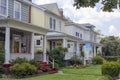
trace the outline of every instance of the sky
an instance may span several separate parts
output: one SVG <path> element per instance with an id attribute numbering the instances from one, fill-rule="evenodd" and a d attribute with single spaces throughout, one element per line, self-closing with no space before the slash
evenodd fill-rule
<path id="1" fill-rule="evenodd" d="M 117 10 L 116 10 L 113 12 L 104 12 L 100 10 L 101 5 L 98 3 L 95 8 L 83 8 L 77 9 L 74 7 L 73 6 L 74 0 L 33 0 L 34 3 L 38 5 L 53 3 L 57 3 L 59 8 L 63 8 L 65 18 L 66 17 L 68 17 L 75 22 L 78 23 L 82 24 L 83 23 L 90 23 L 96 26 L 95 30 L 96 29 L 97 30 L 101 30 L 101 33 L 108 36 L 111 35 L 120 36 L 120 12 Z"/>

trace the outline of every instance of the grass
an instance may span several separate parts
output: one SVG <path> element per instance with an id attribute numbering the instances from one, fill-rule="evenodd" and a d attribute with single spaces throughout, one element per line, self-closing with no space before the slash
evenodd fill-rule
<path id="1" fill-rule="evenodd" d="M 61 70 L 65 73 L 63 74 L 56 74 L 46 75 L 29 78 L 19 79 L 0 79 L 1 80 L 96 80 L 102 76 L 101 73 L 101 66 L 99 65 L 95 65 L 97 66 L 91 66 L 86 68 L 80 69 L 67 69 L 65 68 Z"/>

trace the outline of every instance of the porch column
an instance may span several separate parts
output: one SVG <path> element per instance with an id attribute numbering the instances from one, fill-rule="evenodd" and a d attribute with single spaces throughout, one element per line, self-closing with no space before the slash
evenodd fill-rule
<path id="1" fill-rule="evenodd" d="M 97 56 L 96 55 L 96 45 L 94 43 L 94 54 L 93 52 L 94 56 L 93 57 Z"/>
<path id="2" fill-rule="evenodd" d="M 67 41 L 64 37 L 63 40 L 63 47 L 67 48 Z"/>
<path id="3" fill-rule="evenodd" d="M 34 33 L 32 31 L 31 36 L 31 59 L 34 59 Z"/>
<path id="4" fill-rule="evenodd" d="M 76 52 L 79 57 L 80 55 L 80 45 L 78 41 L 76 45 L 77 49 L 76 47 L 77 51 Z"/>
<path id="5" fill-rule="evenodd" d="M 83 57 L 84 61 L 83 63 L 84 63 L 85 66 L 87 58 L 86 55 L 87 57 L 86 52 L 86 46 L 84 44 L 83 48 L 84 54 L 84 59 Z"/>
<path id="6" fill-rule="evenodd" d="M 46 35 L 43 35 L 43 62 L 47 62 L 47 58 L 46 51 Z"/>
<path id="7" fill-rule="evenodd" d="M 10 27 L 6 27 L 5 36 L 5 60 L 4 64 L 9 64 L 10 58 Z"/>

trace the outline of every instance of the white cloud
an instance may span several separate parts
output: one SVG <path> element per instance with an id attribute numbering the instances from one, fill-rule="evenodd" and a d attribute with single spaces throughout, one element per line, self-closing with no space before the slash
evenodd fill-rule
<path id="1" fill-rule="evenodd" d="M 111 25 L 109 28 L 109 33 L 115 33 L 117 30 L 115 26 Z"/>
<path id="2" fill-rule="evenodd" d="M 74 0 L 65 0 L 67 1 L 59 0 L 33 0 L 33 2 L 40 5 L 41 4 L 54 3 L 56 2 L 61 9 L 62 7 L 64 11 L 64 15 L 67 17 L 68 17 L 74 21 L 80 23 L 90 23 L 96 26 L 96 28 L 102 30 L 102 33 L 108 35 L 111 33 L 109 31 L 108 33 L 109 27 L 109 26 L 113 28 L 114 25 L 114 29 L 115 28 L 120 29 L 119 27 L 115 27 L 116 26 L 120 25 L 119 20 L 120 22 L 120 12 L 118 11 L 113 12 L 109 13 L 110 12 L 105 12 L 99 11 L 98 13 L 97 8 L 81 8 L 77 10 L 76 11 L 75 7 L 73 7 Z M 111 34 L 118 34 L 120 33 L 118 30 L 117 32 L 119 33 L 117 33 L 113 30 L 114 32 Z M 112 30 L 111 31 L 112 33 Z"/>

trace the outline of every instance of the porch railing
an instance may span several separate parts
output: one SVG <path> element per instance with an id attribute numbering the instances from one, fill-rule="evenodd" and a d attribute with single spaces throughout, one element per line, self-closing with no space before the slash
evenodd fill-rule
<path id="1" fill-rule="evenodd" d="M 48 54 L 47 55 L 47 59 L 48 63 L 51 63 L 52 64 L 52 68 L 55 68 L 55 59 L 51 56 Z"/>

